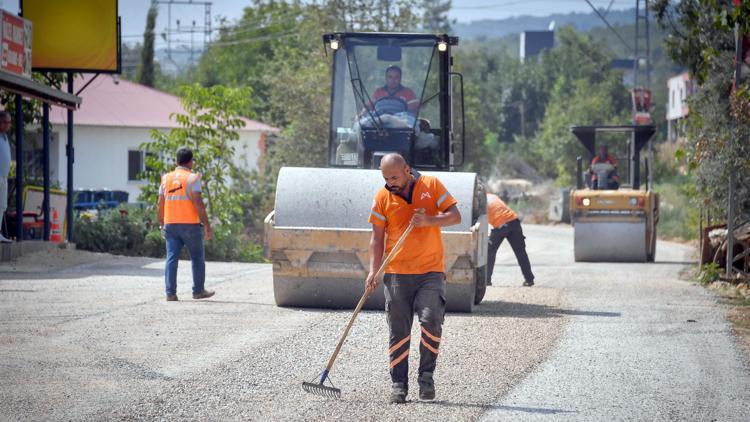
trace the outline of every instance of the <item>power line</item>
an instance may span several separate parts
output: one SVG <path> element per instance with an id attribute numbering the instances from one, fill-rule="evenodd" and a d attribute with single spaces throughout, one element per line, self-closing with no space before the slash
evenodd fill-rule
<path id="1" fill-rule="evenodd" d="M 543 1 L 548 2 L 551 0 L 512 0 L 498 3 L 484 4 L 480 5 L 468 6 L 453 6 L 452 9 L 463 10 L 473 10 L 492 9 L 526 3 L 532 2 L 536 2 Z M 556 0 L 555 3 L 580 3 L 580 0 Z M 630 3 L 630 0 L 609 0 L 613 3 L 625 4 Z"/>
<path id="2" fill-rule="evenodd" d="M 633 52 L 633 49 L 615 29 L 599 11 L 589 0 L 585 0 L 589 5 L 592 9 L 606 25 L 617 37 L 629 51 Z"/>

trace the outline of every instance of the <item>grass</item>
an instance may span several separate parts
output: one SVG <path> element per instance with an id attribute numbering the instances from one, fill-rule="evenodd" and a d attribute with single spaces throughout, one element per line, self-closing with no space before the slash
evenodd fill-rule
<path id="1" fill-rule="evenodd" d="M 693 240 L 698 238 L 698 225 L 699 217 L 698 210 L 690 204 L 690 200 L 686 192 L 690 182 L 685 178 L 678 177 L 661 183 L 655 183 L 654 187 L 654 191 L 660 193 L 660 219 L 658 225 L 658 233 L 660 238 L 674 240 Z"/>

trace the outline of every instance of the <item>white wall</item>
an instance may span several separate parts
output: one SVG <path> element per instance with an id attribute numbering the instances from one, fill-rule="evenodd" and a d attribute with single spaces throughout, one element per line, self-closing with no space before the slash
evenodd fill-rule
<path id="1" fill-rule="evenodd" d="M 666 117 L 668 121 L 686 117 L 688 113 L 687 98 L 690 93 L 689 90 L 689 80 L 687 74 L 681 74 L 681 75 L 673 77 L 668 80 L 668 100 Z"/>
<path id="2" fill-rule="evenodd" d="M 109 127 L 76 126 L 74 132 L 75 159 L 73 172 L 74 182 L 74 189 L 106 189 L 127 191 L 129 195 L 129 202 L 136 202 L 141 192 L 140 188 L 145 182 L 128 180 L 128 150 L 140 150 L 139 145 L 150 140 L 149 129 L 143 128 Z M 51 150 L 50 158 L 52 178 L 57 178 L 63 187 L 67 187 L 67 168 L 65 150 L 67 139 L 66 126 L 54 125 L 52 129 L 56 136 L 50 146 Z M 236 147 L 236 163 L 249 170 L 256 170 L 259 154 L 258 143 L 260 132 L 242 131 Z"/>

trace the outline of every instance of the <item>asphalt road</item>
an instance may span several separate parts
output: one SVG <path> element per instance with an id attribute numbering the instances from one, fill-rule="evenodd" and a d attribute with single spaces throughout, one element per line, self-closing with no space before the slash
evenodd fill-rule
<path id="1" fill-rule="evenodd" d="M 572 231 L 566 227 L 525 226 L 529 253 L 538 284 L 531 288 L 520 287 L 522 278 L 508 245 L 502 246 L 497 260 L 495 286 L 490 287 L 484 304 L 472 315 L 451 314 L 447 317 L 436 377 L 438 397 L 433 403 L 420 402 L 413 391 L 406 405 L 388 405 L 387 328 L 383 312 L 362 312 L 333 370 L 332 378 L 343 394 L 339 401 L 304 394 L 300 382 L 312 380 L 324 366 L 350 313 L 342 311 L 277 308 L 273 302 L 270 265 L 209 262 L 207 287 L 217 289 L 216 297 L 202 302 L 190 299 L 190 266 L 181 262 L 178 293 L 182 301 L 166 303 L 163 296 L 163 261 L 67 251 L 38 254 L 0 268 L 0 420 L 165 420 L 186 419 L 209 420 L 613 420 L 749 420 L 750 372 L 744 366 L 721 307 L 708 291 L 677 279 L 687 260 L 687 247 L 660 242 L 655 264 L 574 264 L 572 256 Z M 416 363 L 418 342 L 412 342 L 411 362 Z M 416 375 L 412 366 L 412 383 L 416 390 Z"/>

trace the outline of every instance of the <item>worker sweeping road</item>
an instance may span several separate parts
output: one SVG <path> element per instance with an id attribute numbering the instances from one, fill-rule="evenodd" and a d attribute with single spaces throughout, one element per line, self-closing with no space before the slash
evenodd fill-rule
<path id="1" fill-rule="evenodd" d="M 440 227 L 460 224 L 461 218 L 456 201 L 436 177 L 423 175 L 412 169 L 401 155 L 393 153 L 383 157 L 380 166 L 386 185 L 377 192 L 369 220 L 373 228 L 369 249 L 370 257 L 370 271 L 366 281 L 366 290 L 371 291 L 377 287 L 376 273 L 383 259 L 383 254 L 389 252 L 411 222 L 414 228 L 385 270 L 384 281 L 386 309 L 390 335 L 389 344 L 390 374 L 393 383 L 390 398 L 390 403 L 404 403 L 408 394 L 408 364 L 413 316 L 417 313 L 421 326 L 420 363 L 418 372 L 419 396 L 423 401 L 435 399 L 435 391 L 433 375 L 441 339 L 445 310 L 445 294 L 444 253 Z"/>
<path id="2" fill-rule="evenodd" d="M 487 198 L 488 220 L 492 229 L 489 236 L 488 257 L 488 272 L 487 285 L 492 285 L 492 277 L 497 251 L 504 239 L 508 238 L 510 244 L 516 257 L 518 263 L 521 268 L 524 278 L 523 286 L 534 286 L 534 275 L 531 270 L 529 259 L 526 251 L 525 238 L 523 230 L 515 212 L 506 205 L 504 201 L 494 194 L 488 193 Z"/>

